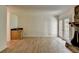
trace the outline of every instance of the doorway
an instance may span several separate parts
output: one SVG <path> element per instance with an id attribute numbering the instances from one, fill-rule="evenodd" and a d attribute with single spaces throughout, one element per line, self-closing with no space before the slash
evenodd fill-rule
<path id="1" fill-rule="evenodd" d="M 63 27 L 64 31 L 63 32 L 63 36 L 66 41 L 70 40 L 69 39 L 69 18 L 65 18 L 63 24 L 64 22 Z"/>
<path id="2" fill-rule="evenodd" d="M 69 39 L 69 28 L 70 30 L 69 25 L 69 18 L 65 18 L 60 20 L 59 21 L 59 37 L 60 37 L 66 41 L 70 40 Z"/>

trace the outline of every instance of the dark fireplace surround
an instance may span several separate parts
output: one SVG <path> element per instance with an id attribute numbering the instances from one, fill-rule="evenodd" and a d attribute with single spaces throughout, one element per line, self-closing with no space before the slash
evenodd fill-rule
<path id="1" fill-rule="evenodd" d="M 73 22 L 68 24 L 72 24 L 70 25 L 75 28 L 74 36 L 72 40 L 71 41 L 72 45 L 77 46 L 75 47 L 79 47 L 79 23 L 75 22 Z"/>
<path id="2" fill-rule="evenodd" d="M 75 28 L 74 36 L 72 40 L 71 39 L 71 44 L 76 47 L 79 47 L 79 5 L 75 7 L 74 10 L 74 22 L 69 22 L 70 26 Z"/>

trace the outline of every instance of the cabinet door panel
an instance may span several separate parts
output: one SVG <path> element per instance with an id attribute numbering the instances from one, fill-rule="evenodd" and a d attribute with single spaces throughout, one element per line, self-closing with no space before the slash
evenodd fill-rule
<path id="1" fill-rule="evenodd" d="M 21 31 L 11 31 L 11 38 L 12 40 L 17 39 L 21 39 L 22 36 Z"/>

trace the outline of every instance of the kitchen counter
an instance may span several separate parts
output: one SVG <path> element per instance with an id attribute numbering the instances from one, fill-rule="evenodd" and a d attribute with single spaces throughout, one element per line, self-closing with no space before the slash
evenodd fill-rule
<path id="1" fill-rule="evenodd" d="M 14 30 L 23 30 L 23 28 L 12 28 L 11 31 Z"/>
<path id="2" fill-rule="evenodd" d="M 23 33 L 22 35 L 23 31 L 23 28 L 15 28 L 11 29 L 11 40 L 16 40 L 19 39 L 17 40 L 22 39 Z"/>

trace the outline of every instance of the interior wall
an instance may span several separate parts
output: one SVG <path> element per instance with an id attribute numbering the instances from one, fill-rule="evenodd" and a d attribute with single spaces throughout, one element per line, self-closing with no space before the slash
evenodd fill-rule
<path id="1" fill-rule="evenodd" d="M 7 7 L 7 41 L 10 41 L 10 37 L 11 39 L 10 34 L 10 14 L 11 14 L 9 9 Z"/>
<path id="2" fill-rule="evenodd" d="M 13 28 L 17 28 L 18 26 L 18 16 L 14 14 L 10 13 L 10 28 L 12 29 Z"/>
<path id="3" fill-rule="evenodd" d="M 18 16 L 18 27 L 22 27 L 24 29 L 23 32 L 23 36 L 26 37 L 52 37 L 55 36 L 53 37 L 57 36 L 57 21 L 56 17 L 55 17 L 51 15 L 45 14 L 41 12 L 42 13 L 38 12 L 39 13 L 35 12 L 37 13 L 33 12 L 31 13 L 29 12 L 27 12 L 31 14 L 28 14 L 26 12 L 26 15 L 22 15 Z"/>
<path id="4" fill-rule="evenodd" d="M 59 16 L 59 20 L 63 20 L 63 21 L 67 18 L 69 18 L 69 22 L 73 22 L 74 20 L 74 8 L 72 8 L 66 11 L 62 14 Z M 69 39 L 67 41 L 71 40 L 73 38 L 74 34 L 74 28 L 70 26 L 69 27 Z M 63 39 L 66 39 L 64 37 L 63 35 Z M 64 26 L 64 23 L 63 24 Z"/>
<path id="5" fill-rule="evenodd" d="M 7 30 L 6 25 L 7 27 L 6 23 L 7 25 L 7 8 L 4 6 L 0 6 L 0 51 L 1 51 L 6 48 L 6 42 L 7 34 Z"/>

